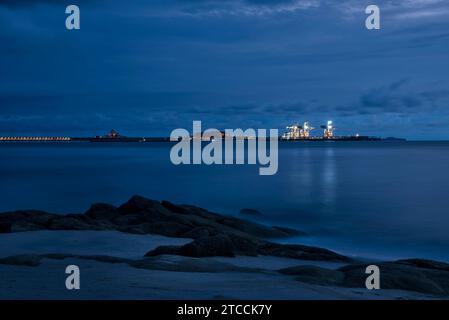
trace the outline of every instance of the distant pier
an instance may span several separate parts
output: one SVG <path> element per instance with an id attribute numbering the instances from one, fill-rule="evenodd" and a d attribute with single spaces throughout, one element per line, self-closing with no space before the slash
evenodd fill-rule
<path id="1" fill-rule="evenodd" d="M 2 141 L 9 142 L 7 141 L 16 142 L 32 142 L 61 141 L 72 141 L 72 138 L 68 137 L 0 137 L 0 142 Z"/>

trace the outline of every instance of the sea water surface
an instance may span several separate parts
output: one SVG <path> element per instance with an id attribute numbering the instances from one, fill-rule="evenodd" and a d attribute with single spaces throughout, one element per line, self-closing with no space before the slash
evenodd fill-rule
<path id="1" fill-rule="evenodd" d="M 449 261 L 449 142 L 284 142 L 279 145 L 279 169 L 277 175 L 260 177 L 257 165 L 173 165 L 170 160 L 170 143 L 0 143 L 0 212 L 22 209 L 38 209 L 58 213 L 83 213 L 93 202 L 105 202 L 119 205 L 136 193 L 150 198 L 197 205 L 220 213 L 237 215 L 242 207 L 260 210 L 262 217 L 247 217 L 265 223 L 297 228 L 308 232 L 311 236 L 285 240 L 286 241 L 318 245 L 349 255 L 387 259 L 418 257 Z"/>

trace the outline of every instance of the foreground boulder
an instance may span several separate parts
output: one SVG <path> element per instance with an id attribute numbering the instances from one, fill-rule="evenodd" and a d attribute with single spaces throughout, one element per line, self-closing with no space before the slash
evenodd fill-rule
<path id="1" fill-rule="evenodd" d="M 254 216 L 257 217 L 263 216 L 263 214 L 259 211 L 254 209 L 246 208 L 242 208 L 239 213 L 242 215 Z"/>
<path id="2" fill-rule="evenodd" d="M 298 281 L 313 284 L 331 286 L 338 286 L 342 284 L 344 280 L 344 273 L 340 271 L 336 270 L 332 270 L 315 266 L 305 265 L 291 267 L 279 270 L 280 273 L 288 275 L 294 275 Z"/>
<path id="3" fill-rule="evenodd" d="M 40 265 L 44 259 L 60 260 L 69 259 L 73 259 L 94 261 L 103 263 L 118 264 L 126 264 L 134 268 L 152 270 L 158 270 L 176 272 L 218 273 L 219 272 L 245 272 L 250 273 L 263 272 L 263 270 L 257 268 L 241 267 L 224 262 L 207 259 L 189 258 L 177 256 L 162 256 L 139 259 L 135 260 L 105 255 L 81 255 L 58 253 L 50 253 L 52 254 L 33 255 L 15 255 L 0 259 L 0 265 L 10 265 L 19 266 L 36 267 Z"/>
<path id="4" fill-rule="evenodd" d="M 178 255 L 190 257 L 211 257 L 216 256 L 233 257 L 237 255 L 257 256 L 258 252 L 258 248 L 260 241 L 251 238 L 234 235 L 223 234 L 219 234 L 208 237 L 202 237 L 182 246 L 161 246 L 147 253 L 146 256 L 156 256 L 166 254 Z"/>
<path id="5" fill-rule="evenodd" d="M 259 247 L 258 253 L 264 255 L 275 256 L 287 258 L 306 260 L 325 261 L 346 262 L 350 262 L 353 260 L 351 258 L 341 255 L 327 249 L 308 246 L 295 244 L 279 244 L 271 242 L 266 242 Z"/>
<path id="6" fill-rule="evenodd" d="M 392 289 L 410 291 L 441 296 L 449 296 L 449 264 L 429 260 L 419 259 L 409 259 L 390 262 L 373 263 L 380 268 L 380 285 L 381 289 Z M 314 266 L 300 266 L 287 268 L 279 270 L 280 273 L 295 276 L 298 281 L 314 284 L 337 286 L 356 288 L 365 288 L 365 282 L 368 275 L 365 273 L 366 267 L 371 264 L 353 264 L 334 270 L 327 269 Z"/>
<path id="7" fill-rule="evenodd" d="M 258 239 L 233 235 L 222 234 L 209 237 L 200 238 L 182 246 L 161 246 L 148 252 L 145 256 L 155 256 L 168 254 L 185 256 L 190 257 L 211 257 L 216 256 L 233 257 L 237 255 L 253 256 L 262 255 L 304 260 L 343 262 L 349 262 L 353 261 L 349 258 L 326 249 L 299 245 L 284 245 Z"/>
<path id="8" fill-rule="evenodd" d="M 143 234 L 153 233 L 173 237 L 186 237 L 196 239 L 225 233 L 262 238 L 275 238 L 304 235 L 302 232 L 287 228 L 266 226 L 256 223 L 236 218 L 219 215 L 198 207 L 186 205 L 176 205 L 166 201 L 157 201 L 134 195 L 130 200 L 118 207 L 107 204 L 94 204 L 83 214 L 60 215 L 47 213 L 42 211 L 19 211 L 0 214 L 0 233 L 42 230 L 117 230 L 123 232 Z"/>
<path id="9" fill-rule="evenodd" d="M 293 229 L 281 227 L 271 227 L 241 219 L 233 217 L 220 215 L 198 207 L 187 205 L 178 205 L 165 201 L 157 201 L 134 195 L 130 200 L 118 207 L 107 204 L 93 204 L 85 214 L 56 215 L 40 211 L 19 211 L 0 214 L 0 233 L 39 230 L 115 230 L 123 232 L 139 234 L 155 234 L 172 237 L 192 238 L 192 242 L 182 246 L 163 246 L 149 252 L 146 256 L 155 256 L 167 254 L 191 257 L 208 257 L 219 256 L 232 257 L 236 255 L 245 255 L 249 256 L 266 255 L 309 260 L 342 261 L 350 261 L 348 258 L 325 249 L 296 245 L 283 245 L 270 242 L 265 239 L 305 235 L 305 233 Z"/>
<path id="10" fill-rule="evenodd" d="M 24 255 L 19 255 L 11 256 L 3 258 L 0 258 L 0 264 L 10 265 L 34 267 L 39 265 L 42 259 L 42 257 L 38 255 L 28 254 L 22 254 Z"/>
<path id="11" fill-rule="evenodd" d="M 393 262 L 387 262 L 378 264 L 381 274 L 380 282 L 383 289 L 399 289 L 424 293 L 428 293 L 436 295 L 449 295 L 449 265 L 444 263 L 418 259 L 412 260 L 401 260 Z M 366 276 L 365 271 L 366 265 L 351 265 L 339 269 L 345 274 L 345 278 L 343 285 L 349 287 L 355 287 L 365 283 Z"/>
<path id="12" fill-rule="evenodd" d="M 56 216 L 42 211 L 33 210 L 21 211 L 12 212 L 4 213 L 0 214 L 0 233 L 18 232 L 25 231 L 32 231 L 36 230 L 49 229 L 50 221 Z"/>

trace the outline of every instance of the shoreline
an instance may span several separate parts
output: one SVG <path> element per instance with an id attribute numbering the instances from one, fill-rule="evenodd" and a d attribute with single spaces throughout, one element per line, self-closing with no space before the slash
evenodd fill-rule
<path id="1" fill-rule="evenodd" d="M 185 300 L 198 299 L 306 299 L 429 299 L 442 298 L 429 294 L 393 289 L 377 291 L 370 291 L 360 287 L 339 287 L 299 281 L 292 275 L 284 274 L 278 271 L 301 266 L 308 267 L 312 266 L 334 270 L 346 266 L 345 263 L 318 261 L 312 261 L 266 256 L 251 257 L 247 256 L 191 258 L 171 255 L 162 255 L 148 260 L 138 256 L 147 249 L 159 245 L 168 245 L 179 239 L 149 235 L 135 235 L 112 231 L 30 231 L 12 234 L 0 234 L 0 239 L 16 244 L 21 250 L 15 261 L 4 262 L 5 256 L 15 251 L 19 252 L 16 248 L 0 249 L 0 270 L 3 280 L 0 284 L 0 299 L 173 299 Z M 62 284 L 65 278 L 64 270 L 69 263 L 79 266 L 82 275 L 81 290 L 77 292 L 66 290 Z M 16 239 L 5 239 L 4 236 L 12 236 Z M 21 243 L 16 238 L 22 238 Z"/>
<path id="2" fill-rule="evenodd" d="M 323 248 L 293 244 L 281 244 L 275 239 L 303 236 L 308 236 L 298 230 L 280 227 L 270 227 L 238 218 L 216 214 L 197 207 L 147 199 L 139 196 L 134 196 L 127 202 L 118 207 L 106 204 L 94 204 L 85 214 L 54 215 L 40 211 L 19 211 L 0 214 L 0 238 L 10 244 L 6 249 L 0 250 L 0 270 L 6 279 L 3 299 L 16 298 L 23 292 L 23 298 L 45 297 L 52 299 L 61 294 L 69 299 L 88 298 L 147 299 L 215 299 L 220 298 L 253 299 L 270 299 L 283 297 L 287 299 L 416 299 L 449 298 L 449 264 L 430 260 L 412 259 L 393 261 L 368 261 L 352 258 Z M 40 293 L 41 281 L 52 283 L 64 276 L 61 268 L 73 261 L 79 264 L 89 279 L 88 290 L 77 296 L 70 296 L 50 284 L 47 293 Z M 365 266 L 375 262 L 382 271 L 381 281 L 383 289 L 371 291 L 365 288 Z M 154 278 L 150 280 L 146 277 L 158 274 L 165 279 L 162 283 Z M 31 281 L 33 288 L 28 294 L 23 281 Z M 109 290 L 111 285 L 118 286 L 114 297 Z M 57 276 L 46 271 L 58 269 L 61 274 Z M 275 291 L 262 291 L 267 285 Z M 23 280 L 16 279 L 17 273 L 22 274 Z M 37 274 L 39 279 L 31 280 Z"/>

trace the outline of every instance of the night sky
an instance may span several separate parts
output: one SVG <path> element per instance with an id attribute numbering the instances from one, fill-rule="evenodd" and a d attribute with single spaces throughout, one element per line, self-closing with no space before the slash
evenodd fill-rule
<path id="1" fill-rule="evenodd" d="M 228 128 L 282 128 L 291 123 L 308 120 L 317 128 L 328 120 L 334 120 L 338 134 L 356 134 L 405 137 L 411 139 L 449 139 L 449 0 L 443 0 L 361 0 L 147 0 L 109 1 L 82 0 L 64 1 L 0 0 L 0 135 L 52 135 L 77 136 L 102 134 L 113 128 L 128 136 L 141 135 L 168 136 L 173 129 L 181 127 L 191 130 L 192 120 L 203 120 L 203 127 Z M 65 27 L 65 6 L 76 3 L 81 9 L 81 30 L 68 31 Z M 381 30 L 366 30 L 365 25 L 365 6 L 376 3 L 381 8 Z"/>

